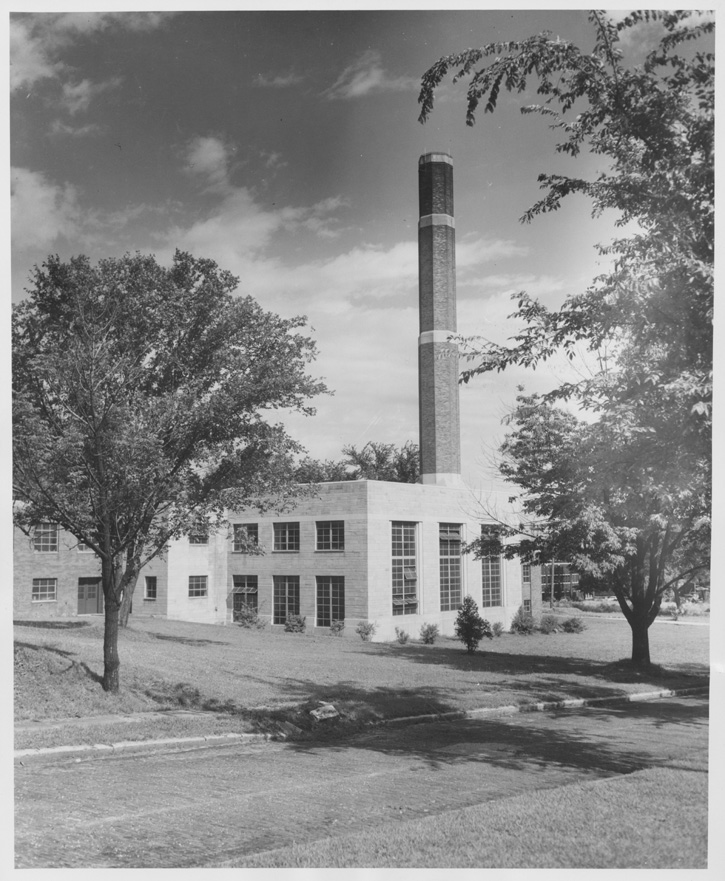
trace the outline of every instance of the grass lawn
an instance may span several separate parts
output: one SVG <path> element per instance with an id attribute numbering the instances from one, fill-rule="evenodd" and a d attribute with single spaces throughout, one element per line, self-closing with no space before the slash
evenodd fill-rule
<path id="1" fill-rule="evenodd" d="M 707 684 L 709 627 L 656 622 L 650 629 L 651 655 L 657 666 L 647 673 L 634 673 L 626 663 L 631 647 L 630 629 L 624 620 L 586 619 L 587 629 L 579 634 L 505 635 L 484 643 L 476 654 L 468 655 L 459 641 L 442 638 L 435 645 L 363 643 L 358 637 L 264 631 L 154 619 L 137 619 L 119 636 L 122 693 L 110 696 L 101 690 L 103 621 L 99 618 L 80 618 L 47 622 L 15 622 L 15 694 L 16 748 L 241 731 L 271 731 L 284 719 L 305 731 L 314 725 L 308 711 L 320 701 L 331 701 L 343 715 L 341 720 L 319 723 L 334 732 L 378 719 L 487 707 L 519 705 L 565 698 L 599 698 L 657 689 Z M 76 716 L 84 722 L 33 729 L 32 720 L 62 720 Z M 126 714 L 126 721 L 109 726 L 100 718 L 107 714 Z M 186 711 L 161 719 L 152 712 L 163 709 Z"/>
<path id="2" fill-rule="evenodd" d="M 622 777 L 543 790 L 419 820 L 262 853 L 225 865 L 234 867 L 333 868 L 341 867 L 510 868 L 599 868 L 618 869 L 641 868 L 706 868 L 707 840 L 707 768 L 684 769 L 651 768 Z"/>

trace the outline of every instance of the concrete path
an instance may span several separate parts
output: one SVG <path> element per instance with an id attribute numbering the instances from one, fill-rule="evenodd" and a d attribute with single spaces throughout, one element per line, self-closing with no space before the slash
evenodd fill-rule
<path id="1" fill-rule="evenodd" d="M 549 712 L 495 719 L 431 723 L 384 729 L 335 743 L 275 743 L 115 755 L 78 756 L 16 764 L 16 867 L 182 867 L 222 865 L 243 855 L 424 816 L 574 782 L 626 774 L 647 767 L 706 760 L 708 707 L 706 698 L 694 696 L 613 707 Z"/>

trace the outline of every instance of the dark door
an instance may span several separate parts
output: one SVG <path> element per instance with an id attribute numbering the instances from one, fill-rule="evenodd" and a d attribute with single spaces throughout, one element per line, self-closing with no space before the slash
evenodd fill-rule
<path id="1" fill-rule="evenodd" d="M 101 580 L 98 578 L 79 578 L 78 587 L 78 614 L 97 614 L 103 612 L 103 593 L 101 585 Z"/>

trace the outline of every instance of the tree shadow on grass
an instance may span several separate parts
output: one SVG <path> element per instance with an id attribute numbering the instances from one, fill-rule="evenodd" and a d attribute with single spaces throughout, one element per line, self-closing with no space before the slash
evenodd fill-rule
<path id="1" fill-rule="evenodd" d="M 579 676 L 618 683 L 638 683 L 662 686 L 666 680 L 696 679 L 704 684 L 708 681 L 709 673 L 707 666 L 700 664 L 681 664 L 670 670 L 654 664 L 645 669 L 636 669 L 627 658 L 613 662 L 592 660 L 588 658 L 512 653 L 485 650 L 472 653 L 465 652 L 458 648 L 412 644 L 404 645 L 386 644 L 382 649 L 386 657 L 393 656 L 416 664 L 445 666 L 457 671 L 487 673 L 517 677 L 534 675 Z"/>
<path id="2" fill-rule="evenodd" d="M 203 645 L 228 645 L 228 643 L 223 641 L 206 639 L 194 638 L 175 635 L 171 635 L 156 633 L 150 634 L 155 638 L 161 640 L 175 642 L 186 645 L 202 646 Z"/>
<path id="3" fill-rule="evenodd" d="M 16 640 L 14 643 L 15 650 L 20 649 L 25 649 L 36 652 L 46 652 L 71 660 L 76 656 L 77 652 L 66 651 L 58 648 L 43 644 L 43 645 L 32 644 Z"/>
<path id="4" fill-rule="evenodd" d="M 56 620 L 52 621 L 28 620 L 13 620 L 14 626 L 18 626 L 49 629 L 64 630 L 77 629 L 90 626 L 91 621 L 66 621 Z"/>

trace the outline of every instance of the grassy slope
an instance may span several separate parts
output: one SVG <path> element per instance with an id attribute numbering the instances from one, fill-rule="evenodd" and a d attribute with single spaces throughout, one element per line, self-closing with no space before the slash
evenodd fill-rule
<path id="1" fill-rule="evenodd" d="M 574 697 L 603 697 L 656 688 L 700 684 L 706 681 L 708 660 L 708 628 L 657 623 L 651 629 L 652 657 L 666 666 L 644 675 L 634 673 L 618 661 L 629 656 L 630 630 L 624 621 L 589 619 L 584 633 L 521 636 L 505 635 L 481 646 L 485 650 L 469 656 L 457 641 L 444 639 L 432 646 L 364 643 L 356 637 L 336 638 L 328 635 L 294 634 L 160 620 L 136 620 L 120 637 L 122 691 L 117 697 L 103 693 L 99 683 L 102 666 L 102 622 L 97 619 L 78 619 L 44 626 L 25 624 L 15 626 L 16 654 L 15 702 L 16 722 L 80 716 L 88 721 L 105 714 L 147 712 L 168 707 L 211 712 L 213 717 L 188 716 L 115 726 L 112 736 L 114 740 L 247 730 L 268 730 L 274 717 L 284 717 L 304 727 L 310 716 L 304 711 L 320 700 L 329 700 L 355 721 Z M 17 748 L 68 742 L 69 731 L 62 727 L 50 731 L 22 733 L 16 743 Z M 100 728 L 74 726 L 72 743 L 98 742 Z"/>
<path id="2" fill-rule="evenodd" d="M 630 868 L 705 868 L 707 856 L 707 776 L 705 768 L 691 770 L 658 768 L 640 771 L 624 777 L 539 791 L 415 821 L 265 853 L 231 864 L 236 867 L 343 867 L 552 868 L 563 867 L 621 869 Z"/>

